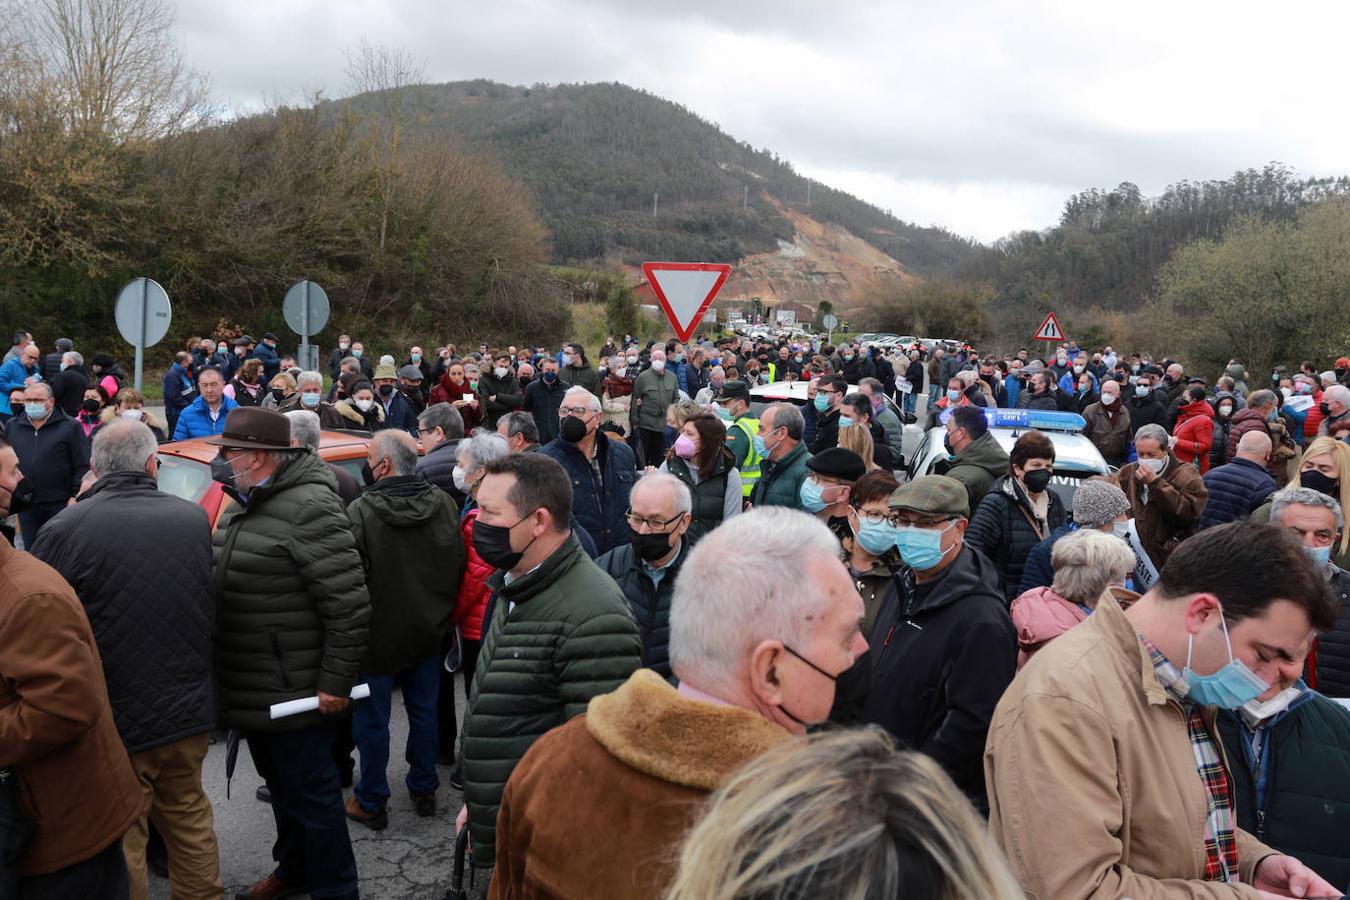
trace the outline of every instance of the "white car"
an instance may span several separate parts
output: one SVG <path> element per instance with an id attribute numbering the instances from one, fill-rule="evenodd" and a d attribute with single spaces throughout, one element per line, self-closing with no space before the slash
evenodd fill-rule
<path id="1" fill-rule="evenodd" d="M 1073 413 L 1018 409 L 989 408 L 984 411 L 990 423 L 989 431 L 1006 452 L 1010 452 L 1017 439 L 1024 431 L 1034 429 L 1048 435 L 1055 449 L 1055 457 L 1051 487 L 1059 496 L 1067 510 L 1071 510 L 1073 494 L 1082 481 L 1092 477 L 1109 475 L 1113 472 L 1095 446 L 1081 433 L 1085 423 L 1080 415 Z M 914 454 L 905 456 L 910 462 L 905 472 L 909 480 L 929 474 L 942 474 L 943 465 L 949 458 L 943 442 L 946 434 L 944 411 L 942 422 L 927 431 Z"/>

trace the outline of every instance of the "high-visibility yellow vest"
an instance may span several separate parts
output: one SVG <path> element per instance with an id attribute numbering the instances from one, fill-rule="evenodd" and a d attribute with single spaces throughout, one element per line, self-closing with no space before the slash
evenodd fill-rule
<path id="1" fill-rule="evenodd" d="M 743 496 L 749 498 L 761 474 L 761 465 L 763 457 L 755 451 L 754 437 L 759 433 L 759 420 L 747 414 L 735 420 L 728 428 L 739 428 L 745 436 L 748 447 L 745 463 L 737 463 L 742 485 Z"/>

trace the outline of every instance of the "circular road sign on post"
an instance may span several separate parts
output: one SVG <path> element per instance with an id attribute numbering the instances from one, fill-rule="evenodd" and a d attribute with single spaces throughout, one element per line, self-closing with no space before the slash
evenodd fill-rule
<path id="1" fill-rule="evenodd" d="M 115 319 L 120 335 L 135 348 L 134 387 L 139 391 L 142 386 L 143 362 L 144 349 L 154 345 L 164 338 L 171 324 L 171 305 L 167 293 L 156 281 L 145 277 L 138 277 L 124 286 L 119 293 L 115 307 Z"/>
<path id="2" fill-rule="evenodd" d="M 832 313 L 827 313 L 822 319 L 822 324 L 826 327 L 828 332 L 827 343 L 832 343 L 832 332 L 838 325 L 838 318 Z"/>
<path id="3" fill-rule="evenodd" d="M 303 368 L 317 370 L 317 353 L 312 350 L 309 344 L 309 336 L 322 330 L 327 324 L 331 309 L 329 298 L 321 286 L 309 280 L 294 283 L 288 290 L 283 301 L 283 315 L 287 325 L 302 337 L 298 354 Z"/>

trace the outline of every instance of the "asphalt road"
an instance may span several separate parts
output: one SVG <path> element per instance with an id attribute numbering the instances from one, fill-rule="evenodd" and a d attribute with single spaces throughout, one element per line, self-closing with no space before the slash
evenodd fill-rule
<path id="1" fill-rule="evenodd" d="M 442 783 L 437 795 L 438 811 L 433 818 L 418 818 L 403 783 L 408 770 L 403 751 L 407 733 L 407 717 L 396 695 L 391 724 L 391 749 L 388 776 L 392 794 L 388 808 L 389 826 L 379 833 L 353 822 L 348 823 L 357 861 L 362 898 L 435 900 L 443 895 L 451 880 L 454 843 L 454 820 L 462 802 L 462 795 L 449 786 L 447 767 L 438 767 Z M 274 869 L 270 848 L 276 835 L 270 806 L 255 799 L 256 788 L 262 784 L 245 746 L 241 746 L 237 766 L 226 798 L 225 745 L 223 740 L 211 746 L 203 770 L 203 783 L 212 803 L 226 897 L 232 897 Z M 151 899 L 166 900 L 171 896 L 168 880 L 150 875 Z M 456 693 L 462 717 L 463 694 L 460 688 Z M 478 895 L 485 887 L 480 877 Z"/>

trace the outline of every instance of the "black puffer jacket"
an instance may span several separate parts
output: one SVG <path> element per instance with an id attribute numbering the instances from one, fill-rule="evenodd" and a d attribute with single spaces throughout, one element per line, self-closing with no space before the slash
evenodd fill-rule
<path id="1" fill-rule="evenodd" d="M 249 492 L 247 506 L 235 506 L 218 522 L 213 541 L 218 634 L 217 649 L 218 692 L 227 723 L 238 728 L 263 731 L 299 729 L 323 721 L 317 712 L 270 720 L 269 705 L 287 700 L 312 697 L 319 691 L 336 696 L 348 696 L 365 653 L 371 609 L 363 571 L 350 524 L 336 491 L 336 482 L 323 461 L 311 450 L 301 450 L 275 473 L 268 483 Z"/>
<path id="2" fill-rule="evenodd" d="M 1340 601 L 1340 612 L 1335 627 L 1319 637 L 1316 654 L 1316 684 L 1318 691 L 1330 697 L 1350 698 L 1350 572 L 1332 565 L 1331 588 Z"/>
<path id="3" fill-rule="evenodd" d="M 41 428 L 36 428 L 26 416 L 11 418 L 5 429 L 5 434 L 19 458 L 20 466 L 25 478 L 36 490 L 35 501 L 39 503 L 60 503 L 78 495 L 83 477 L 89 469 L 90 443 L 78 421 L 68 416 L 60 408 L 54 408 Z"/>
<path id="4" fill-rule="evenodd" d="M 1035 545 L 1066 522 L 1066 513 L 1062 502 L 1053 490 L 1047 489 L 1049 499 L 1047 522 L 1034 525 L 1035 515 L 1022 487 L 1012 475 L 1004 475 L 994 482 L 974 512 L 966 533 L 966 541 L 993 562 L 1000 575 L 1000 585 L 1009 604 L 1018 595 L 1026 558 Z"/>
<path id="5" fill-rule="evenodd" d="M 32 549 L 33 554 L 56 569 L 75 590 L 86 611 L 99 650 L 117 729 L 130 755 L 211 730 L 216 720 L 212 681 L 212 644 L 215 625 L 211 575 L 211 528 L 202 507 L 158 490 L 154 478 L 143 472 L 119 472 L 104 477 L 45 526 Z"/>
<path id="6" fill-rule="evenodd" d="M 596 559 L 596 564 L 615 581 L 623 592 L 637 623 L 642 643 L 641 667 L 654 670 L 664 678 L 670 679 L 672 675 L 669 659 L 670 607 L 676 578 L 689 552 L 689 546 L 686 540 L 677 556 L 664 571 L 664 575 L 658 585 L 653 582 L 631 544 L 620 546 Z"/>
<path id="7" fill-rule="evenodd" d="M 448 439 L 435 445 L 426 451 L 424 456 L 419 459 L 416 466 L 417 474 L 449 495 L 459 509 L 463 509 L 466 501 L 466 495 L 455 487 L 453 479 L 453 472 L 456 465 L 460 439 Z"/>

